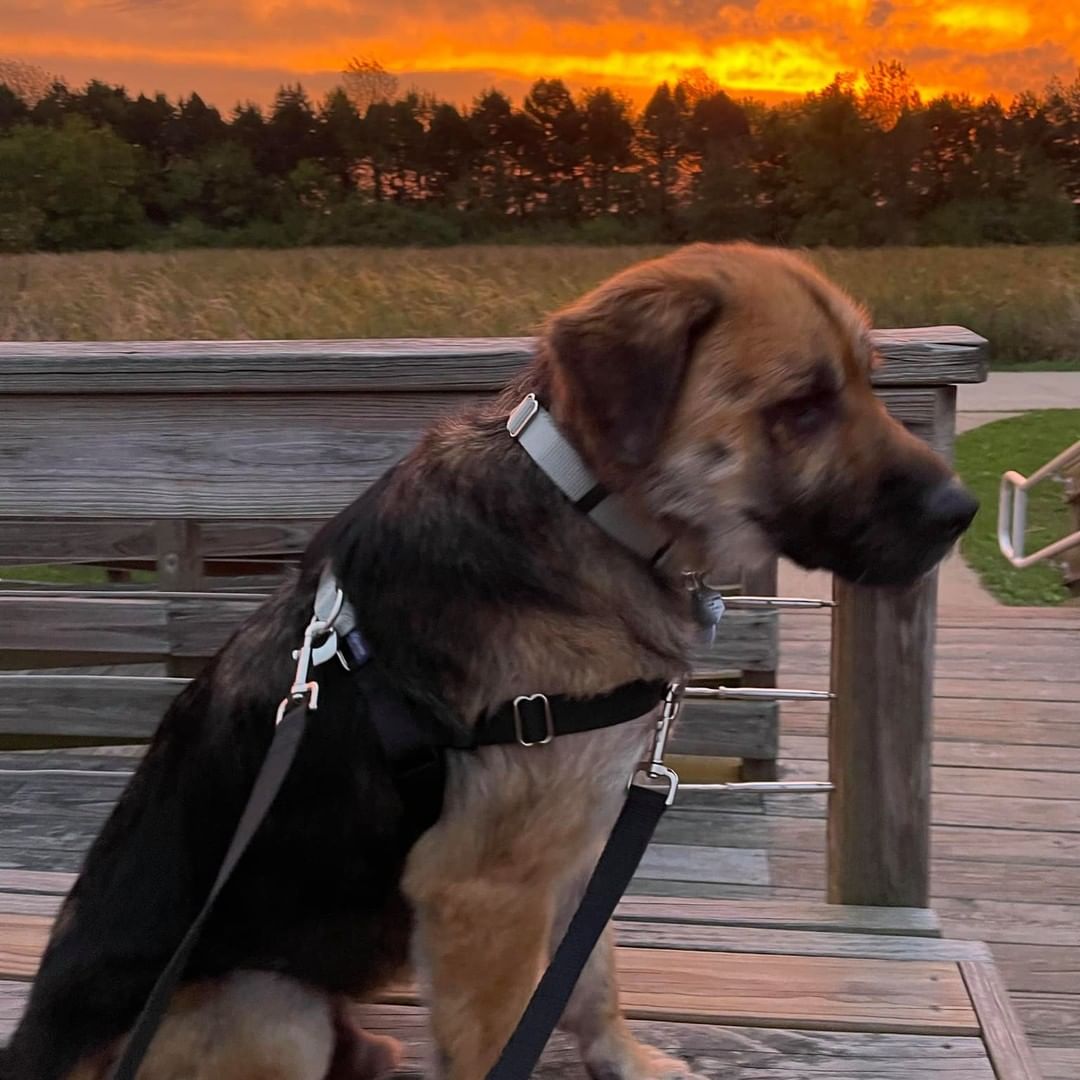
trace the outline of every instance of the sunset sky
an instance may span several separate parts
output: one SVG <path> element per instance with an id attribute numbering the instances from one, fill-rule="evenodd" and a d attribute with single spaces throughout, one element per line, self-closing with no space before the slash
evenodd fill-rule
<path id="1" fill-rule="evenodd" d="M 132 91 L 198 92 L 224 109 L 243 99 L 267 103 L 280 83 L 300 81 L 316 95 L 331 87 L 350 55 L 375 57 L 409 84 L 464 104 L 481 88 L 494 85 L 518 97 L 537 76 L 561 76 L 576 87 L 604 84 L 621 88 L 639 101 L 656 84 L 694 66 L 703 68 L 729 92 L 773 98 L 819 88 L 838 70 L 861 70 L 879 59 L 902 59 L 924 92 L 951 90 L 1008 96 L 1023 88 L 1039 89 L 1055 74 L 1071 81 L 1080 66 L 1080 2 L 1076 0 L 740 0 L 724 4 L 711 0 L 485 0 L 378 2 L 374 0 L 0 0 L 0 56 L 31 62 L 78 84 L 93 76 L 124 84 Z"/>

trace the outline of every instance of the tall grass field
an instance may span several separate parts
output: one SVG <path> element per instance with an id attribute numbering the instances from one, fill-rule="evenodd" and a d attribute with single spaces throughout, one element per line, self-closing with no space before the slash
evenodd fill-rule
<path id="1" fill-rule="evenodd" d="M 0 256 L 0 340 L 243 339 L 517 335 L 532 332 L 546 314 L 620 268 L 665 250 L 651 247 L 497 246 L 426 249 L 197 250 L 173 253 L 32 254 Z M 991 340 L 995 367 L 1080 368 L 1080 245 L 1051 247 L 911 248 L 813 251 L 808 256 L 868 307 L 877 326 L 963 324 Z"/>

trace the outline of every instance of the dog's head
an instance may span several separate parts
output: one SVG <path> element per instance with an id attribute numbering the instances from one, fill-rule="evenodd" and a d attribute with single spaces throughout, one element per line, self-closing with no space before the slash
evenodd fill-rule
<path id="1" fill-rule="evenodd" d="M 542 340 L 554 411 L 602 481 L 639 499 L 649 512 L 696 539 L 712 563 L 744 561 L 764 552 L 779 552 L 804 566 L 828 568 L 846 579 L 871 584 L 906 584 L 934 566 L 966 528 L 978 507 L 941 458 L 889 416 L 870 388 L 874 358 L 865 315 L 849 298 L 801 259 L 789 253 L 746 245 L 696 245 L 618 275 L 551 319 Z"/>

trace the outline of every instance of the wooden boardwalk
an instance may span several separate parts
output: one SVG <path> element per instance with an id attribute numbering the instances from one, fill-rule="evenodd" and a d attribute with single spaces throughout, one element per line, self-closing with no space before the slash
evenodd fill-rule
<path id="1" fill-rule="evenodd" d="M 938 620 L 934 747 L 932 903 L 947 938 L 987 941 L 1047 1080 L 1076 1080 L 1080 1075 L 1080 609 L 1000 609 L 986 613 L 942 612 Z M 661 826 L 661 839 L 669 845 L 709 845 L 698 859 L 668 847 L 656 852 L 656 872 L 668 880 L 642 882 L 643 890 L 726 897 L 821 898 L 825 885 L 826 829 L 822 802 L 804 798 L 742 797 L 719 806 L 688 808 L 686 798 Z M 780 685 L 825 689 L 829 662 L 827 615 L 783 614 Z M 780 759 L 789 778 L 821 779 L 827 775 L 826 709 L 819 704 L 786 702 L 782 707 Z M 678 881 L 684 864 L 692 881 Z"/>
<path id="2" fill-rule="evenodd" d="M 1001 999 L 982 942 L 987 942 L 1046 1080 L 1073 1080 L 1080 1075 L 1080 610 L 1005 609 L 987 614 L 943 613 L 938 620 L 932 889 L 945 940 L 921 912 L 823 906 L 826 842 L 823 800 L 808 797 L 686 795 L 664 821 L 634 891 L 671 900 L 626 900 L 618 924 L 629 1011 L 653 1039 L 698 1060 L 706 1075 L 892 1078 L 913 1074 L 962 1080 L 1024 1077 L 1023 1046 L 997 1050 L 1019 1055 L 1015 1071 L 994 1073 L 984 1043 Z M 121 788 L 136 751 L 112 748 L 1 755 L 0 768 L 18 772 L 46 767 L 80 770 L 79 776 L 0 775 L 0 1038 L 15 1020 L 51 917 L 88 843 Z M 828 615 L 787 612 L 782 619 L 781 685 L 824 688 L 828 678 Z M 815 702 L 783 704 L 781 761 L 791 777 L 823 778 L 826 774 L 825 708 Z M 414 1037 L 423 1015 L 405 988 L 371 1010 L 373 1025 Z M 563 1044 L 555 1045 L 542 1075 L 576 1077 Z"/>

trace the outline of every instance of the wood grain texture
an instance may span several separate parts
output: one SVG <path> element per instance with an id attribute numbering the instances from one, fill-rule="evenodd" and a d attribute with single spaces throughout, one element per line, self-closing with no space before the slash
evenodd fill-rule
<path id="1" fill-rule="evenodd" d="M 91 675 L 0 675 L 0 734 L 19 734 L 114 739 L 148 740 L 156 728 L 167 706 L 186 683 L 187 679 Z"/>
<path id="2" fill-rule="evenodd" d="M 956 962 L 897 961 L 828 957 L 799 957 L 744 953 L 724 954 L 685 950 L 620 948 L 616 950 L 624 1011 L 633 1018 L 715 1024 L 745 1024 L 751 1026 L 922 1034 L 977 1035 L 979 1028 Z M 414 990 L 403 987 L 380 996 L 385 1003 L 411 1003 L 416 1000 Z"/>
<path id="3" fill-rule="evenodd" d="M 74 875 L 54 872 L 43 872 L 37 873 L 14 870 L 0 869 L 0 890 L 11 892 L 38 893 L 49 895 L 65 895 L 74 881 Z"/>
<path id="4" fill-rule="evenodd" d="M 684 1059 L 707 1076 L 772 1080 L 909 1080 L 915 1067 L 922 1080 L 995 1080 L 980 1038 L 965 1037 L 885 1035 L 631 1021 L 631 1027 L 638 1039 Z M 416 1006 L 370 1005 L 363 1007 L 360 1017 L 365 1029 L 397 1038 L 406 1048 L 402 1067 L 392 1074 L 393 1080 L 426 1080 L 430 1052 L 427 1011 Z M 554 1035 L 535 1074 L 535 1080 L 587 1080 L 575 1047 L 567 1035 Z M 0 1040 L 9 1034 L 24 1006 L 28 990 L 27 982 L 0 982 Z"/>
<path id="5" fill-rule="evenodd" d="M 330 396 L 317 393 L 300 396 L 257 394 L 244 397 L 136 395 L 46 397 L 30 395 L 0 400 L 0 514 L 4 517 L 122 518 L 171 517 L 205 519 L 328 517 L 346 506 L 406 453 L 435 418 L 458 404 L 450 394 Z"/>
<path id="6" fill-rule="evenodd" d="M 1035 1056 L 1041 1070 L 1044 1080 L 1075 1080 L 1080 1074 L 1080 1048 L 1045 1047 L 1036 1045 L 1034 1049 Z"/>
<path id="7" fill-rule="evenodd" d="M 765 885 L 770 882 L 766 854 L 762 851 L 710 846 L 691 846 L 680 844 L 652 843 L 646 852 L 638 871 L 640 878 L 658 878 L 671 881 L 723 881 L 751 885 Z"/>
<path id="8" fill-rule="evenodd" d="M 678 754 L 751 758 L 775 758 L 777 753 L 779 708 L 775 702 L 692 702 L 684 705 L 671 742 L 671 752 Z"/>
<path id="9" fill-rule="evenodd" d="M 617 912 L 622 921 L 677 921 L 690 925 L 771 928 L 809 931 L 816 930 L 831 933 L 894 934 L 906 936 L 940 936 L 940 926 L 934 912 L 926 908 L 866 907 L 827 904 L 819 901 L 799 901 L 773 900 L 753 904 L 707 899 L 670 899 L 666 897 L 638 896 L 622 900 Z M 4 887 L 4 879 L 0 876 L 0 887 Z"/>
<path id="10" fill-rule="evenodd" d="M 873 590 L 836 582 L 832 640 L 832 687 L 835 697 L 830 706 L 830 778 L 837 787 L 829 799 L 828 894 L 831 902 L 926 907 L 929 896 L 930 765 L 937 574 L 905 590 Z"/>
<path id="11" fill-rule="evenodd" d="M 616 918 L 614 925 L 618 944 L 629 947 L 667 949 L 685 949 L 715 952 L 802 956 L 827 956 L 906 961 L 950 961 L 969 960 L 982 963 L 991 962 L 989 949 L 981 943 L 925 937 L 858 933 L 839 933 L 754 927 L 706 926 L 679 921 L 665 922 L 643 922 Z"/>
<path id="12" fill-rule="evenodd" d="M 536 340 L 532 338 L 386 339 L 307 341 L 45 342 L 5 342 L 0 349 L 0 386 L 9 394 L 73 392 L 88 394 L 110 393 L 307 392 L 317 386 L 322 392 L 451 391 L 493 391 L 501 388 L 530 360 Z M 986 369 L 986 340 L 964 328 L 948 326 L 874 331 L 873 341 L 884 362 L 874 373 L 875 383 L 926 385 L 983 381 Z"/>
<path id="13" fill-rule="evenodd" d="M 962 960 L 960 970 L 980 1023 L 982 1034 L 997 1076 L 1003 1080 L 1042 1080 L 1042 1075 L 1018 1018 L 997 973 L 991 964 Z"/>

